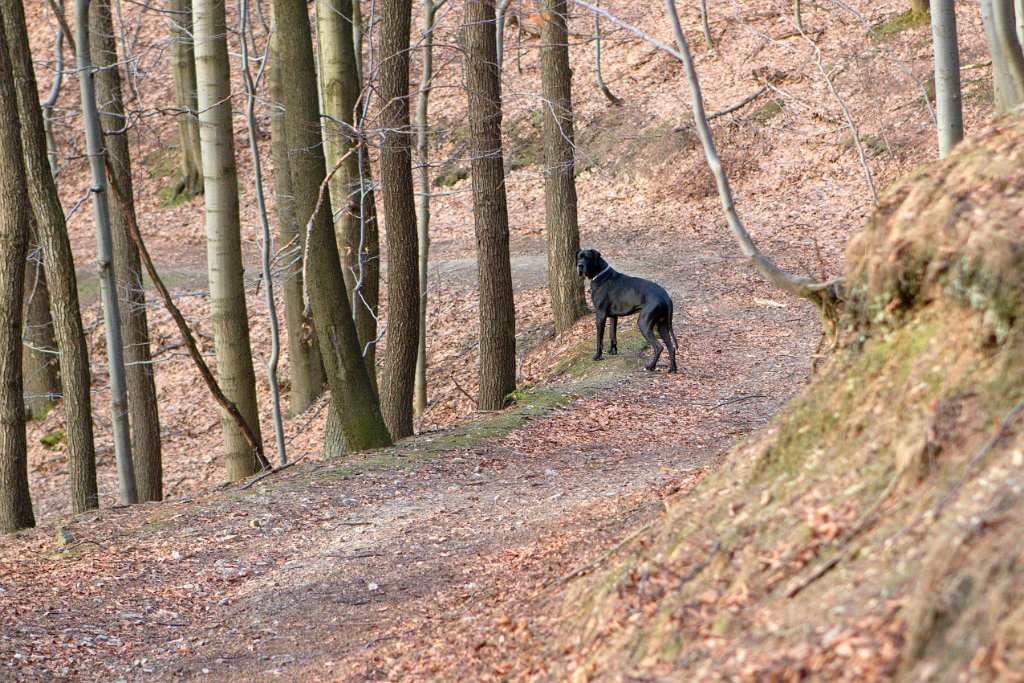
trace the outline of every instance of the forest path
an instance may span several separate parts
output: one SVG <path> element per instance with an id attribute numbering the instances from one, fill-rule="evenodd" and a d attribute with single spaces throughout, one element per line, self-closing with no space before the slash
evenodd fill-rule
<path id="1" fill-rule="evenodd" d="M 35 653 L 58 647 L 37 672 L 58 672 L 74 644 L 70 673 L 79 678 L 210 676 L 217 680 L 483 679 L 543 670 L 553 656 L 545 631 L 558 625 L 566 583 L 557 578 L 593 560 L 664 509 L 665 501 L 718 463 L 729 443 L 763 424 L 806 378 L 815 340 L 814 312 L 796 302 L 773 302 L 738 260 L 717 256 L 729 243 L 696 243 L 681 234 L 634 243 L 604 239 L 601 250 L 623 271 L 660 280 L 675 298 L 680 349 L 680 374 L 639 370 L 650 351 L 639 351 L 633 321 L 619 326 L 626 358 L 599 382 L 568 381 L 538 390 L 568 395 L 559 406 L 482 439 L 457 441 L 442 433 L 416 437 L 395 454 L 302 464 L 235 494 L 213 493 L 191 501 L 113 511 L 71 526 L 77 538 L 102 540 L 103 551 L 82 545 L 83 557 L 63 563 L 82 577 L 75 595 L 49 591 L 62 580 L 52 562 L 0 582 L 33 602 L 0 650 L 35 641 Z M 516 277 L 537 279 L 538 264 L 518 257 Z"/>

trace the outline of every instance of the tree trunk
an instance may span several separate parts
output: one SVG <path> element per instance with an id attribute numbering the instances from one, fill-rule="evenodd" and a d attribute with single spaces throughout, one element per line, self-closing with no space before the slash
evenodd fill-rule
<path id="1" fill-rule="evenodd" d="M 470 145 L 475 229 L 477 241 L 480 296 L 480 352 L 478 409 L 495 410 L 503 407 L 506 396 L 515 389 L 515 319 L 509 248 L 509 234 L 501 135 L 502 116 L 499 85 L 500 76 L 496 61 L 494 0 L 467 0 L 464 20 L 465 62 L 465 82 L 468 95 L 468 113 L 470 124 Z"/>
<path id="2" fill-rule="evenodd" d="M 419 307 L 418 242 L 412 171 L 412 144 L 409 105 L 409 51 L 412 3 L 408 0 L 386 0 L 382 7 L 380 43 L 381 56 L 379 89 L 383 108 L 381 116 L 384 137 L 380 155 L 382 201 L 386 220 L 386 234 L 388 246 L 388 300 L 387 341 L 381 388 L 381 406 L 384 417 L 393 438 L 401 438 L 412 434 L 412 402 L 418 341 Z"/>
<path id="3" fill-rule="evenodd" d="M 60 394 L 59 358 L 50 311 L 50 300 L 42 258 L 42 248 L 34 222 L 30 214 L 29 227 L 29 244 L 25 275 L 24 298 L 23 390 L 25 397 L 26 419 L 31 420 L 44 418 L 52 408 Z"/>
<path id="4" fill-rule="evenodd" d="M 318 96 L 308 15 L 304 0 L 274 0 L 275 16 L 280 37 L 280 60 L 288 144 L 297 216 L 306 227 L 308 238 L 306 271 L 309 299 L 332 397 L 340 413 L 341 429 L 348 450 L 355 451 L 389 445 L 391 441 L 362 356 L 341 270 L 329 196 L 320 189 L 326 179 L 326 167 L 319 122 Z M 333 449 L 337 444 L 326 443 L 325 450 Z"/>
<path id="5" fill-rule="evenodd" d="M 353 32 L 353 10 L 356 3 L 351 0 L 317 0 L 317 13 L 323 111 L 333 119 L 326 119 L 327 164 L 332 168 L 343 158 L 342 165 L 330 183 L 332 206 L 338 208 L 345 207 L 335 228 L 346 288 L 350 295 L 360 346 L 364 351 L 364 361 L 372 380 L 376 386 L 376 345 L 380 271 L 379 262 L 379 234 L 369 157 L 365 145 L 358 145 L 354 130 L 360 128 L 360 85 Z"/>
<path id="6" fill-rule="evenodd" d="M 421 417 L 428 405 L 426 370 L 428 361 L 427 350 L 427 315 L 430 230 L 429 133 L 428 106 L 433 77 L 433 37 L 436 13 L 439 6 L 434 0 L 423 0 L 423 43 L 422 70 L 417 102 L 416 137 L 417 141 L 419 201 L 417 218 L 419 274 L 419 312 L 417 356 L 414 389 L 414 414 Z"/>
<path id="7" fill-rule="evenodd" d="M 132 447 L 138 496 L 141 502 L 162 500 L 162 466 L 159 415 L 148 330 L 145 295 L 140 258 L 130 233 L 129 222 L 133 217 L 128 216 L 116 201 L 110 215 L 113 242 L 114 266 L 120 302 L 120 315 L 123 334 Z M 127 136 L 119 131 L 126 125 L 110 0 L 92 0 L 90 11 L 90 41 L 94 64 L 98 69 L 95 76 L 96 94 L 103 128 L 106 133 L 104 140 L 112 171 L 109 182 L 116 186 L 130 208 L 134 213 L 134 194 Z"/>
<path id="8" fill-rule="evenodd" d="M 171 58 L 176 106 L 181 112 L 177 115 L 181 153 L 180 175 L 173 195 L 197 196 L 203 192 L 203 177 L 198 116 L 196 67 L 193 40 L 192 12 L 189 0 L 168 0 L 170 31 Z"/>
<path id="9" fill-rule="evenodd" d="M 107 183 L 106 155 L 93 77 L 89 11 L 91 0 L 75 0 L 76 41 L 76 64 L 79 78 L 82 108 L 82 117 L 92 181 L 91 194 L 97 241 L 97 258 L 108 361 L 108 371 L 111 400 L 111 417 L 115 458 L 119 483 L 119 500 L 122 505 L 130 505 L 138 502 L 130 435 L 127 388 L 120 310 L 114 262 Z"/>
<path id="10" fill-rule="evenodd" d="M 199 115 L 205 192 L 208 270 L 219 382 L 225 394 L 236 406 L 257 439 L 261 439 L 244 287 L 241 249 L 237 177 L 231 109 L 230 69 L 227 50 L 224 0 L 194 0 L 193 8 Z M 232 481 L 249 476 L 261 469 L 256 455 L 227 413 L 222 411 L 222 422 L 228 479 Z"/>
<path id="11" fill-rule="evenodd" d="M 1000 113 L 1006 113 L 1024 102 L 1024 57 L 1021 53 L 1021 46 L 1017 39 L 1013 0 L 982 0 L 981 7 L 984 26 L 992 57 L 993 79 L 996 109 Z"/>
<path id="12" fill-rule="evenodd" d="M 306 411 L 321 394 L 326 380 L 319 348 L 311 319 L 305 314 L 303 257 L 306 237 L 304 226 L 298 225 L 292 188 L 291 167 L 288 155 L 287 129 L 283 104 L 283 88 L 281 76 L 279 33 L 275 30 L 270 39 L 270 51 L 269 88 L 271 101 L 275 109 L 271 119 L 271 153 L 274 172 L 273 176 L 281 247 L 283 251 L 285 316 L 288 345 L 290 378 L 289 413 L 294 416 Z"/>
<path id="13" fill-rule="evenodd" d="M 50 293 L 51 311 L 60 358 L 60 373 L 66 415 L 69 468 L 74 512 L 80 512 L 98 506 L 91 406 L 90 373 L 86 340 L 81 319 L 73 258 L 67 234 L 65 219 L 47 157 L 45 135 L 22 3 L 12 2 L 3 6 L 3 21 L 7 47 L 13 70 L 28 194 L 43 246 L 43 261 Z"/>
<path id="14" fill-rule="evenodd" d="M 22 303 L 29 216 L 17 110 L 10 62 L 5 50 L 0 49 L 0 176 L 6 180 L 0 187 L 0 534 L 35 526 L 28 481 L 25 412 L 23 400 L 21 335 L 22 319 Z"/>
<path id="15" fill-rule="evenodd" d="M 957 40 L 957 30 L 954 0 L 935 0 L 935 6 L 931 19 L 933 37 L 939 152 L 940 158 L 945 158 L 956 144 L 962 140 L 963 136 L 959 56 Z"/>
<path id="16" fill-rule="evenodd" d="M 580 245 L 577 211 L 577 195 L 574 177 L 574 126 L 571 95 L 572 73 L 569 62 L 566 16 L 567 0 L 544 0 L 544 18 L 541 40 L 541 65 L 544 117 L 543 129 L 545 165 L 544 183 L 548 252 L 549 288 L 556 332 L 561 333 L 569 329 L 587 311 L 582 280 L 576 272 L 575 261 Z"/>

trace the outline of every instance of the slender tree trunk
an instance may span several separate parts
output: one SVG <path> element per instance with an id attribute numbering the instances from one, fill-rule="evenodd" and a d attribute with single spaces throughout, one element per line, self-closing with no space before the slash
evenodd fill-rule
<path id="1" fill-rule="evenodd" d="M 0 176 L 6 180 L 0 185 L 0 532 L 7 533 L 35 525 L 28 482 L 26 425 L 22 391 L 22 352 L 21 347 L 22 303 L 29 214 L 17 110 L 11 66 L 5 49 L 0 49 Z"/>
<path id="2" fill-rule="evenodd" d="M 505 397 L 515 389 L 515 319 L 509 248 L 509 234 L 501 134 L 500 76 L 496 61 L 494 0 L 467 0 L 464 19 L 465 61 L 465 83 L 467 88 L 475 230 L 477 239 L 480 298 L 480 351 L 478 407 L 484 411 L 503 408 Z"/>
<path id="3" fill-rule="evenodd" d="M 77 69 L 80 83 L 83 120 L 92 181 L 91 191 L 96 232 L 98 265 L 107 350 L 111 403 L 111 415 L 115 458 L 119 483 L 120 503 L 126 506 L 138 502 L 129 424 L 126 374 L 117 281 L 115 271 L 108 196 L 107 170 L 105 164 L 106 153 L 93 80 L 89 10 L 92 0 L 75 0 Z"/>
<path id="4" fill-rule="evenodd" d="M 412 134 L 409 106 L 409 51 L 412 3 L 408 0 L 385 0 L 382 6 L 380 41 L 381 58 L 379 87 L 383 110 L 381 115 L 384 138 L 380 155 L 382 201 L 386 220 L 388 251 L 388 300 L 387 341 L 381 388 L 381 405 L 383 416 L 394 439 L 412 435 L 412 403 L 418 340 L 419 307 L 418 242 L 412 171 Z"/>
<path id="5" fill-rule="evenodd" d="M 714 51 L 714 43 L 709 24 L 707 0 L 700 0 L 699 4 L 701 27 L 706 44 L 709 51 Z M 802 31 L 802 23 L 799 0 L 795 0 L 796 3 L 794 13 L 798 28 Z"/>
<path id="6" fill-rule="evenodd" d="M 503 68 L 504 42 L 504 38 L 507 10 L 511 3 L 511 0 L 497 0 L 495 12 L 495 29 L 497 62 L 499 70 L 499 79 L 500 73 Z M 499 80 L 499 91 L 501 85 Z"/>
<path id="7" fill-rule="evenodd" d="M 145 293 L 139 255 L 130 234 L 129 220 L 120 204 L 116 202 L 110 214 L 113 243 L 114 267 L 121 304 L 120 315 L 123 333 L 132 448 L 139 501 L 144 502 L 162 500 L 162 466 L 159 415 L 148 328 Z M 126 125 L 110 0 L 92 0 L 90 11 L 90 40 L 93 59 L 98 70 L 95 76 L 96 93 L 103 128 L 106 133 L 104 139 L 112 170 L 110 182 L 118 187 L 120 193 L 134 214 L 134 193 L 131 170 L 131 160 L 127 137 L 122 131 Z"/>
<path id="8" fill-rule="evenodd" d="M 51 311 L 60 358 L 60 374 L 66 414 L 68 452 L 73 508 L 77 512 L 97 507 L 98 501 L 91 408 L 90 375 L 87 346 L 80 313 L 74 265 L 63 212 L 47 156 L 45 134 L 22 2 L 4 4 L 2 10 L 6 45 L 13 69 L 28 193 L 43 247 L 43 261 L 51 296 Z"/>
<path id="9" fill-rule="evenodd" d="M 428 404 L 426 371 L 428 362 L 427 343 L 428 273 L 429 268 L 430 224 L 429 141 L 429 99 L 433 76 L 433 37 L 436 13 L 444 1 L 423 0 L 423 37 L 422 70 L 417 102 L 416 134 L 418 159 L 417 174 L 419 190 L 419 199 L 417 223 L 418 235 L 419 287 L 419 316 L 417 357 L 414 388 L 414 414 L 418 417 L 424 413 Z"/>
<path id="10" fill-rule="evenodd" d="M 299 225 L 295 208 L 295 200 L 292 190 L 291 167 L 288 155 L 287 129 L 283 104 L 283 91 L 280 60 L 279 33 L 275 30 L 271 37 L 269 81 L 270 98 L 275 109 L 271 119 L 271 154 L 274 171 L 273 175 L 282 258 L 284 264 L 284 294 L 290 377 L 289 412 L 292 416 L 302 413 L 321 395 L 326 380 L 318 343 L 310 318 L 305 314 L 304 289 L 305 275 L 302 262 L 306 236 L 304 226 Z"/>
<path id="11" fill-rule="evenodd" d="M 258 83 L 265 71 L 266 64 L 262 64 L 254 80 L 251 72 L 248 48 L 249 41 L 243 38 L 240 42 L 241 50 L 241 64 L 246 100 L 245 112 L 250 152 L 253 161 L 255 198 L 261 226 L 261 272 L 264 284 L 264 293 L 268 311 L 271 340 L 271 354 L 267 363 L 268 381 L 270 386 L 275 440 L 278 456 L 278 467 L 283 467 L 288 463 L 283 424 L 278 376 L 278 367 L 280 356 L 280 332 L 274 290 L 274 280 L 271 265 L 272 238 L 265 198 L 261 159 L 258 141 L 258 125 L 255 111 Z M 250 26 L 250 13 L 248 0 L 239 0 L 239 11 L 242 37 L 248 35 Z"/>
<path id="12" fill-rule="evenodd" d="M 345 284 L 350 297 L 360 344 L 371 380 L 376 384 L 376 359 L 377 313 L 379 294 L 379 236 L 370 164 L 365 146 L 359 145 L 354 131 L 361 126 L 358 109 L 360 105 L 360 85 L 353 31 L 353 0 L 317 0 L 317 13 L 323 109 L 330 119 L 326 119 L 327 163 L 332 169 L 339 161 L 343 164 L 330 183 L 332 204 L 342 215 L 335 227 Z"/>
<path id="13" fill-rule="evenodd" d="M 1001 113 L 1008 112 L 1024 102 L 1024 56 L 1021 52 L 1021 46 L 1017 39 L 1013 0 L 981 0 L 982 18 L 992 57 L 992 63 L 996 110 Z"/>
<path id="14" fill-rule="evenodd" d="M 255 379 L 250 342 L 241 250 L 237 176 L 231 108 L 230 70 L 227 50 L 224 0 L 194 0 L 193 7 L 200 129 L 206 205 L 207 256 L 219 382 L 225 394 L 238 408 L 246 423 L 257 438 L 261 439 L 255 388 Z M 222 411 L 222 422 L 228 479 L 233 481 L 253 474 L 261 468 L 257 456 L 226 412 Z"/>
<path id="15" fill-rule="evenodd" d="M 181 149 L 181 162 L 178 181 L 175 187 L 175 196 L 183 194 L 190 197 L 203 193 L 203 175 L 198 116 L 196 67 L 193 40 L 192 11 L 189 0 L 168 0 L 168 14 L 170 26 L 170 47 L 176 106 L 183 112 L 177 115 L 179 130 L 179 142 Z"/>
<path id="16" fill-rule="evenodd" d="M 320 189 L 326 180 L 326 166 L 319 123 L 318 96 L 309 23 L 305 0 L 274 0 L 275 16 L 280 37 L 280 63 L 293 188 L 300 225 L 305 223 L 308 237 L 306 270 L 308 295 L 333 401 L 337 405 L 346 449 L 355 451 L 389 445 L 391 440 L 380 412 L 380 407 L 362 357 L 343 278 L 334 230 L 329 195 Z M 336 449 L 337 443 L 327 442 L 324 450 Z"/>
<path id="17" fill-rule="evenodd" d="M 954 0 L 934 0 L 935 6 L 931 16 L 933 39 L 938 129 L 939 158 L 945 158 L 956 144 L 962 140 L 963 136 L 959 56 L 957 40 L 957 30 Z"/>
<path id="18" fill-rule="evenodd" d="M 60 394 L 59 358 L 50 311 L 50 300 L 42 258 L 42 248 L 35 225 L 30 213 L 29 227 L 29 246 L 25 274 L 24 297 L 23 391 L 25 396 L 26 418 L 30 420 L 44 418 L 55 404 Z"/>
<path id="19" fill-rule="evenodd" d="M 577 195 L 574 177 L 574 125 L 571 94 L 572 73 L 569 62 L 566 0 L 544 0 L 544 18 L 541 39 L 541 64 L 544 118 L 543 130 L 545 163 L 544 185 L 548 251 L 549 288 L 556 332 L 561 333 L 569 329 L 587 311 L 582 280 L 576 272 L 575 260 L 580 244 L 577 210 Z"/>

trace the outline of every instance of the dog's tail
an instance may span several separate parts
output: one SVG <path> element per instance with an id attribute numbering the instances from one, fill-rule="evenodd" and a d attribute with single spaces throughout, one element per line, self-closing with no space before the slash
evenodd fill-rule
<path id="1" fill-rule="evenodd" d="M 671 300 L 669 300 L 668 322 L 668 326 L 673 345 L 673 353 L 678 352 L 678 341 L 674 330 L 673 317 L 673 304 Z"/>

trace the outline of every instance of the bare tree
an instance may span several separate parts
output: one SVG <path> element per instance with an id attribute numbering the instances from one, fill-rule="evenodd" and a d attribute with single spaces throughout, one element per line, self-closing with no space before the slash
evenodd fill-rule
<path id="1" fill-rule="evenodd" d="M 73 258 L 67 234 L 65 219 L 48 159 L 45 133 L 22 3 L 18 1 L 3 5 L 4 41 L 13 69 L 27 190 L 43 247 L 43 261 L 51 296 L 51 311 L 60 358 L 61 380 L 66 416 L 68 453 L 73 509 L 77 512 L 98 507 L 90 386 L 90 373 L 86 340 L 81 319 Z"/>
<path id="2" fill-rule="evenodd" d="M 12 71 L 6 50 L 0 48 L 0 177 L 6 179 L 0 187 L 0 532 L 7 533 L 35 525 L 28 481 L 26 428 L 22 392 L 21 316 L 29 213 Z"/>
<path id="3" fill-rule="evenodd" d="M 1014 4 L 1013 0 L 981 0 L 981 9 L 984 27 L 992 58 L 993 82 L 996 110 L 1001 113 L 1008 112 L 1024 102 L 1024 56 L 1017 36 Z"/>
<path id="4" fill-rule="evenodd" d="M 180 111 L 177 118 L 179 129 L 179 142 L 181 149 L 181 160 L 179 176 L 173 192 L 174 198 L 180 195 L 195 196 L 203 192 L 203 177 L 198 117 L 196 65 L 193 44 L 192 12 L 189 0 L 168 0 L 168 14 L 170 29 L 171 56 L 176 105 Z"/>
<path id="5" fill-rule="evenodd" d="M 207 255 L 218 374 L 224 393 L 237 407 L 252 432 L 261 440 L 243 277 L 238 196 L 238 185 L 231 111 L 230 67 L 228 59 L 224 0 L 193 0 L 193 6 L 201 146 L 205 182 Z M 228 479 L 233 481 L 253 474 L 261 468 L 259 457 L 227 412 L 221 411 Z"/>
<path id="6" fill-rule="evenodd" d="M 326 381 L 319 347 L 312 323 L 305 310 L 304 293 L 305 289 L 302 256 L 305 251 L 305 231 L 299 226 L 292 189 L 291 166 L 288 156 L 287 127 L 284 114 L 279 41 L 279 33 L 275 29 L 270 37 L 268 74 L 269 92 L 273 110 L 271 118 L 271 152 L 279 236 L 284 262 L 284 281 L 283 285 L 290 374 L 289 413 L 294 416 L 304 412 L 321 395 Z"/>
<path id="7" fill-rule="evenodd" d="M 83 119 L 92 180 L 91 191 L 98 247 L 97 251 L 107 348 L 111 395 L 111 415 L 121 504 L 133 504 L 138 501 L 131 445 L 126 376 L 116 275 L 114 270 L 112 233 L 108 202 L 104 144 L 93 78 L 90 48 L 89 12 L 90 0 L 75 0 L 76 52 L 81 95 Z"/>
<path id="8" fill-rule="evenodd" d="M 464 14 L 465 84 L 467 89 L 475 232 L 477 237 L 480 298 L 480 344 L 478 408 L 485 410 L 495 410 L 503 407 L 506 396 L 515 389 L 515 318 L 509 247 L 509 233 L 501 133 L 500 75 L 496 57 L 494 0 L 467 0 Z"/>
<path id="9" fill-rule="evenodd" d="M 388 298 L 387 341 L 381 388 L 381 408 L 392 437 L 398 439 L 412 434 L 412 403 L 418 340 L 419 307 L 418 244 L 412 173 L 412 136 L 409 107 L 409 46 L 412 8 L 410 0 L 384 0 L 381 9 L 379 88 L 383 107 L 381 115 L 383 139 L 380 155 L 382 203 L 386 219 L 388 251 Z"/>
<path id="10" fill-rule="evenodd" d="M 935 5 L 931 14 L 935 71 L 936 98 L 938 121 L 938 139 L 940 158 L 945 158 L 951 150 L 963 137 L 963 128 L 961 98 L 959 53 L 957 39 L 957 27 L 954 0 L 934 0 Z"/>
<path id="11" fill-rule="evenodd" d="M 602 47 L 603 43 L 599 17 L 596 13 L 594 16 L 594 44 L 595 66 L 595 76 L 598 87 L 611 104 L 616 105 L 620 105 L 623 101 L 612 93 L 604 81 L 602 69 Z"/>
<path id="12" fill-rule="evenodd" d="M 343 273 L 367 370 L 376 387 L 376 348 L 380 271 L 377 214 L 369 156 L 366 145 L 361 143 L 362 110 L 367 102 L 359 97 L 361 88 L 353 27 L 355 20 L 353 12 L 358 3 L 351 0 L 317 0 L 318 43 L 320 58 L 321 94 L 324 112 L 328 167 L 340 166 L 331 181 L 332 205 L 340 215 L 336 228 Z"/>
<path id="13" fill-rule="evenodd" d="M 30 214 L 29 221 L 29 244 L 25 275 L 24 297 L 23 368 L 23 389 L 25 396 L 26 418 L 30 420 L 43 418 L 55 404 L 60 394 L 59 357 L 50 310 L 50 299 L 42 258 L 42 249 L 35 223 Z"/>
<path id="14" fill-rule="evenodd" d="M 417 100 L 416 133 L 418 162 L 417 169 L 419 200 L 417 212 L 419 275 L 419 309 L 418 344 L 414 391 L 414 411 L 417 416 L 423 415 L 428 403 L 426 372 L 428 362 L 426 329 L 427 320 L 430 228 L 429 134 L 429 100 L 433 79 L 433 42 L 437 11 L 445 4 L 446 0 L 423 0 L 423 29 L 422 70 Z M 503 0 L 503 5 L 509 1 Z"/>
<path id="15" fill-rule="evenodd" d="M 115 273 L 119 296 L 120 317 L 123 333 L 132 448 L 139 501 L 162 500 L 162 467 L 160 425 L 146 310 L 146 300 L 139 255 L 129 232 L 129 218 L 120 204 L 115 203 L 110 215 Z M 94 78 L 101 123 L 105 134 L 103 139 L 112 170 L 109 181 L 117 186 L 130 211 L 134 214 L 134 195 L 131 161 L 126 132 L 128 124 L 125 115 L 110 0 L 91 0 L 89 17 L 91 53 L 97 70 Z"/>
<path id="16" fill-rule="evenodd" d="M 307 221 L 306 269 L 308 298 L 327 376 L 341 429 L 326 436 L 325 451 L 337 453 L 343 450 L 356 451 L 392 444 L 361 353 L 341 269 L 327 185 L 328 181 L 319 120 L 318 97 L 308 14 L 304 0 L 274 0 L 274 11 L 280 38 L 280 64 L 288 144 L 297 214 Z"/>
<path id="17" fill-rule="evenodd" d="M 544 115 L 543 133 L 545 165 L 544 178 L 545 212 L 547 231 L 549 288 L 556 332 L 565 332 L 587 311 L 582 280 L 576 274 L 575 258 L 580 245 L 575 178 L 575 138 L 572 102 L 572 73 L 569 60 L 566 0 L 544 0 L 541 42 L 541 69 Z"/>

